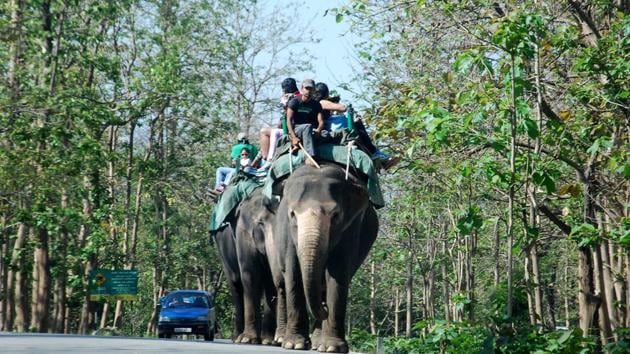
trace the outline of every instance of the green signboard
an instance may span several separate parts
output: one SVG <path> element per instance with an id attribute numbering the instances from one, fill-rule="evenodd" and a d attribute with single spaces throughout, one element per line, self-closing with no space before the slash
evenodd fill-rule
<path id="1" fill-rule="evenodd" d="M 117 300 L 135 300 L 137 295 L 138 270 L 118 270 L 96 269 L 90 273 L 89 288 L 90 300 L 95 301 L 112 299 Z"/>

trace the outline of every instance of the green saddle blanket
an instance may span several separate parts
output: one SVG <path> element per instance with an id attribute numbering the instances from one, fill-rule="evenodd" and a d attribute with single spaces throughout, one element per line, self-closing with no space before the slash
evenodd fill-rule
<path id="1" fill-rule="evenodd" d="M 371 158 L 364 152 L 356 148 L 352 148 L 350 156 L 350 171 L 357 170 L 364 174 L 368 177 L 367 184 L 367 188 L 370 200 L 377 209 L 381 208 L 385 205 L 377 173 Z M 291 166 L 294 170 L 298 167 L 304 164 L 305 158 L 304 152 L 301 149 L 296 155 L 286 154 L 278 157 L 271 166 L 263 187 L 263 193 L 267 198 L 271 198 L 273 193 L 273 187 L 276 181 L 291 173 Z M 331 144 L 322 144 L 316 147 L 316 152 L 318 159 L 330 161 L 346 166 L 348 160 L 348 147 L 346 146 Z"/>
<path id="2" fill-rule="evenodd" d="M 254 178 L 239 179 L 235 184 L 229 184 L 219 198 L 213 210 L 209 226 L 209 230 L 212 232 L 219 230 L 224 224 L 227 217 L 232 211 L 236 207 L 256 189 L 262 186 L 262 182 Z"/>

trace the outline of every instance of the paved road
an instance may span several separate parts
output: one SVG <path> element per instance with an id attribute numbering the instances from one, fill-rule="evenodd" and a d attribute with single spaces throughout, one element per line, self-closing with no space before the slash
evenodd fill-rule
<path id="1" fill-rule="evenodd" d="M 240 353 L 255 353 L 259 354 L 282 353 L 305 354 L 311 351 L 294 351 L 286 350 L 276 347 L 253 345 L 236 345 L 227 340 L 216 340 L 212 342 L 206 342 L 198 340 L 159 339 L 153 338 L 107 337 L 53 334 L 7 333 L 1 332 L 0 337 L 0 354 L 16 354 L 69 353 L 86 354 L 90 353 L 105 354 L 142 354 L 146 353 L 155 354 L 168 354 L 172 353 L 185 354 Z"/>

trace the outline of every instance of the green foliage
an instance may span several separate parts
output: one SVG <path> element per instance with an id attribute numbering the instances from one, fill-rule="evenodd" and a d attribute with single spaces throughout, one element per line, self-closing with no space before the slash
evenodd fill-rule
<path id="1" fill-rule="evenodd" d="M 535 328 L 524 326 L 519 328 L 515 328 L 513 332 L 506 336 L 501 337 L 497 340 L 496 351 L 500 353 L 534 353 L 538 354 L 549 353 L 560 353 L 565 354 L 580 353 L 582 354 L 593 353 L 595 349 L 595 343 L 594 338 L 582 336 L 582 332 L 578 329 L 574 329 L 562 331 L 542 332 Z"/>
<path id="2" fill-rule="evenodd" d="M 490 332 L 485 328 L 463 323 L 449 323 L 442 321 L 438 321 L 434 324 L 427 327 L 425 323 L 420 322 L 413 327 L 418 331 L 423 331 L 424 334 L 420 337 L 414 338 L 404 338 L 388 337 L 384 338 L 384 348 L 386 353 L 407 354 L 434 353 L 488 353 L 492 352 L 492 340 Z M 354 351 L 370 353 L 375 352 L 376 346 L 376 338 L 365 331 L 354 331 L 348 338 L 349 343 Z"/>
<path id="3" fill-rule="evenodd" d="M 599 232 L 595 226 L 588 223 L 584 223 L 579 225 L 574 226 L 571 231 L 570 238 L 576 241 L 580 247 L 588 247 L 596 245 L 600 242 Z"/>

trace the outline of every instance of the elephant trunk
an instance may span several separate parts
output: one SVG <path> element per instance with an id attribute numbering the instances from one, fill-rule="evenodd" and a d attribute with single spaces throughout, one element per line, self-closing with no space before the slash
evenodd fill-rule
<path id="1" fill-rule="evenodd" d="M 297 250 L 306 301 L 310 313 L 319 320 L 324 320 L 329 316 L 322 303 L 322 288 L 324 272 L 324 268 L 327 261 L 329 231 L 330 227 L 330 221 L 324 216 L 311 213 L 305 213 L 304 217 L 298 217 L 297 221 L 298 229 L 298 245 Z"/>

